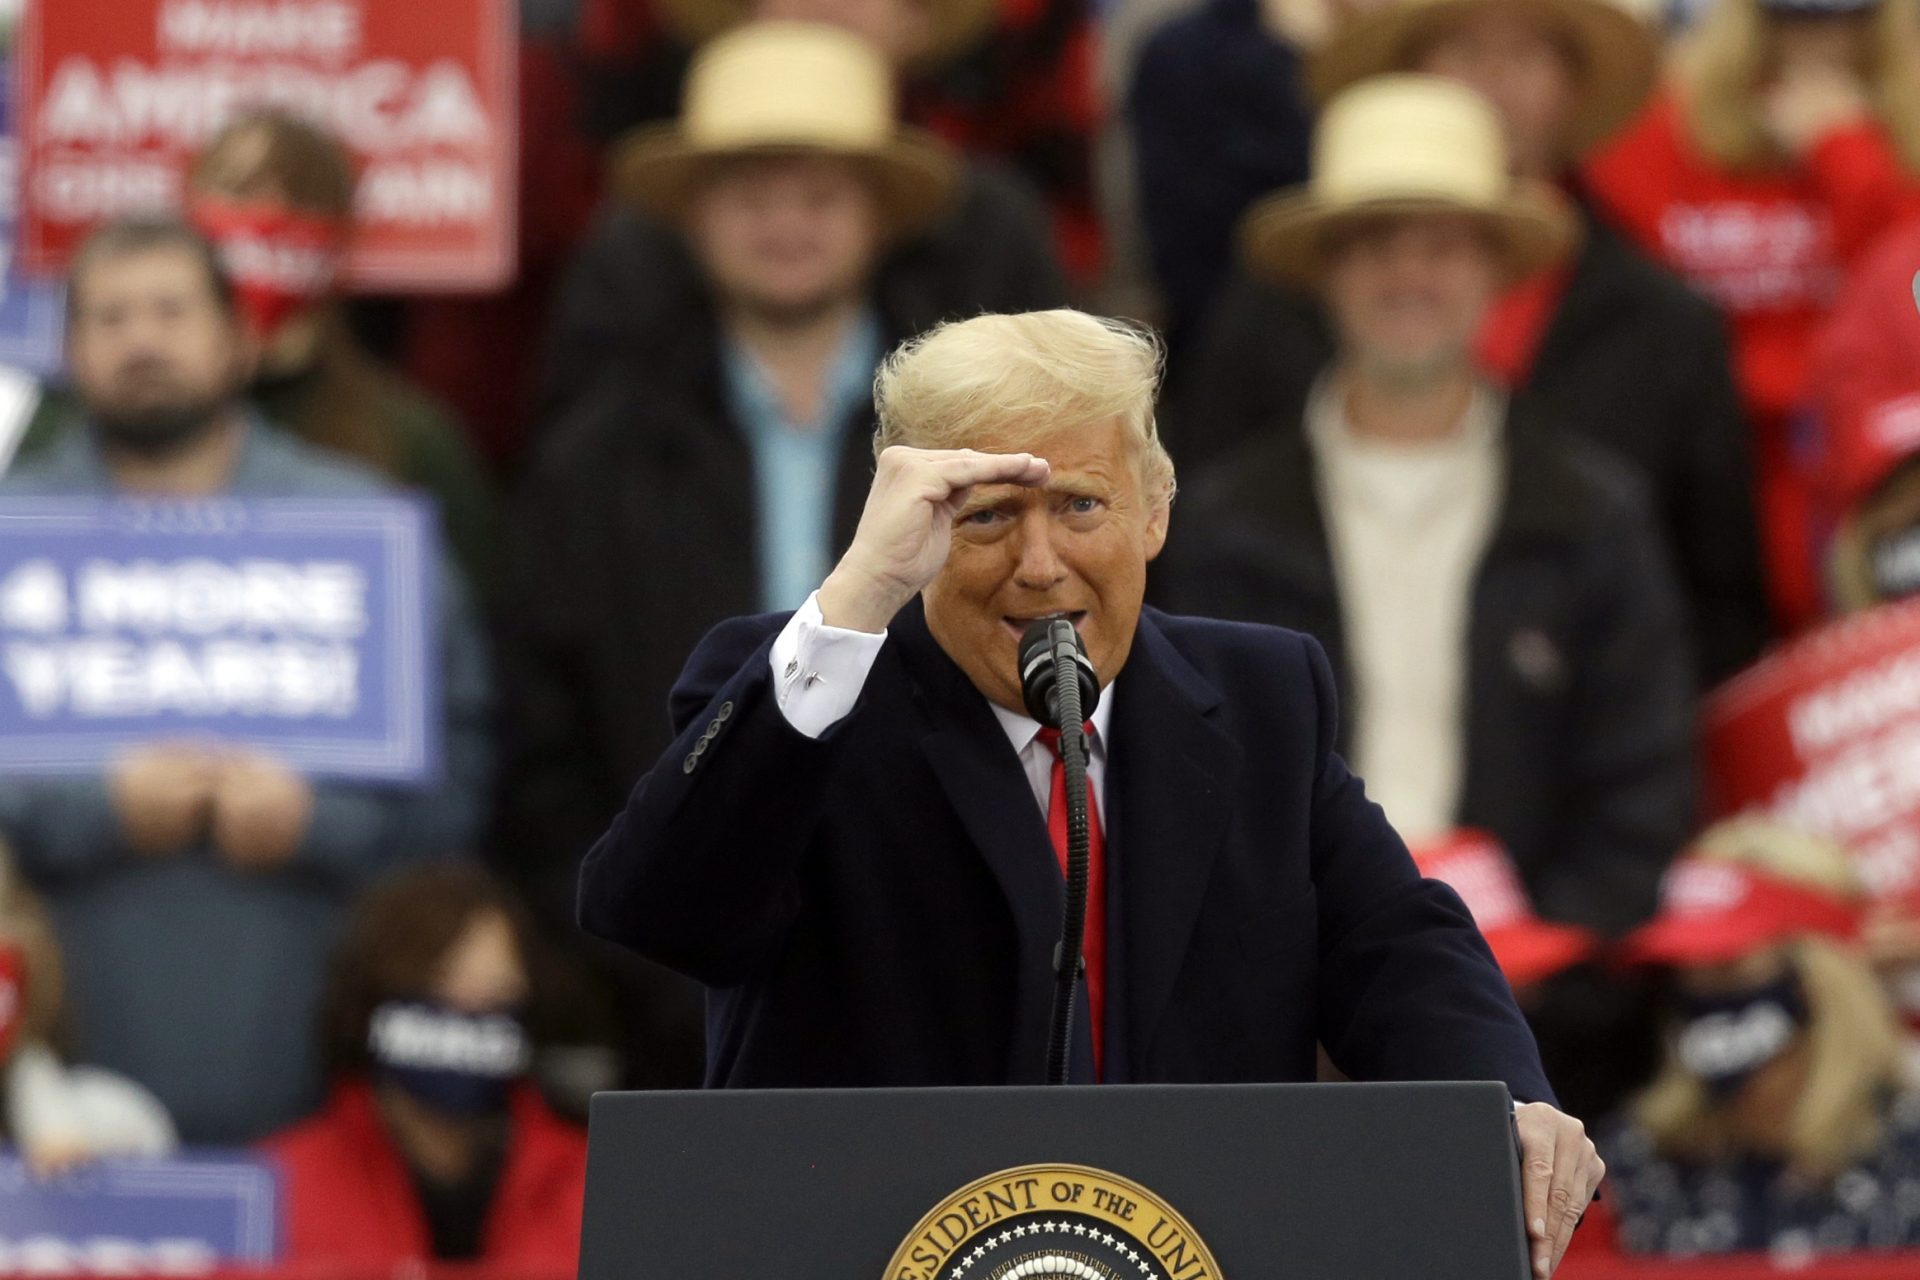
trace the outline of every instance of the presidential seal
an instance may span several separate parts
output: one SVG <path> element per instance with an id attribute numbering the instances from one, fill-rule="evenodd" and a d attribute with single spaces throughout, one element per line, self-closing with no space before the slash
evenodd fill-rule
<path id="1" fill-rule="evenodd" d="M 895 1253 L 883 1280 L 1222 1280 L 1211 1253 L 1182 1216 L 1146 1188 L 1111 1173 L 1078 1165 L 1030 1165 L 995 1173 L 966 1186 L 928 1213 Z"/>

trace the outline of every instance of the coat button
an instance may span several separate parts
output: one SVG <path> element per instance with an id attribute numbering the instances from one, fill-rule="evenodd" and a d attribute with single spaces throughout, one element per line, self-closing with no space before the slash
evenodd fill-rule
<path id="1" fill-rule="evenodd" d="M 709 725 L 703 737 L 708 740 L 710 740 L 718 735 L 722 726 L 722 721 L 716 718 Z"/>
<path id="2" fill-rule="evenodd" d="M 691 774 L 697 765 L 697 754 L 688 754 L 683 763 L 683 774 Z"/>
<path id="3" fill-rule="evenodd" d="M 1567 662 L 1559 647 L 1545 631 L 1534 628 L 1521 628 L 1509 637 L 1508 654 L 1510 663 L 1523 682 L 1536 694 L 1554 694 L 1566 688 L 1569 682 Z"/>
<path id="4" fill-rule="evenodd" d="M 724 723 L 733 714 L 734 704 L 730 701 L 726 701 L 717 709 L 715 724 Z"/>

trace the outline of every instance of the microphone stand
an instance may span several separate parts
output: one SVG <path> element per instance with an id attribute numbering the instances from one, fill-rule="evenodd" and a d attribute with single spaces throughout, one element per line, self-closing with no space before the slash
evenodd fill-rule
<path id="1" fill-rule="evenodd" d="M 1056 977 L 1047 1063 L 1047 1083 L 1061 1085 L 1068 1084 L 1077 982 L 1085 968 L 1083 952 L 1090 858 L 1090 824 L 1088 808 L 1088 744 L 1085 732 L 1080 683 L 1076 673 L 1074 649 L 1071 642 L 1053 644 L 1055 709 L 1060 741 L 1067 809 L 1068 848 L 1065 903 L 1061 934 L 1053 955 Z"/>

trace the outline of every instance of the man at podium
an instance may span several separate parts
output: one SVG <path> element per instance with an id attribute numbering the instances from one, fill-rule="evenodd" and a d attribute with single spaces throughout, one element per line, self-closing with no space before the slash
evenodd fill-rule
<path id="1" fill-rule="evenodd" d="M 721 1087 L 992 1085 L 1041 1081 L 1064 896 L 1065 784 L 1051 738 L 1025 711 L 1017 648 L 1033 621 L 1065 616 L 1079 633 L 1101 690 L 1090 724 L 1090 884 L 1074 1078 L 1087 1083 L 1312 1081 L 1318 1045 L 1356 1080 L 1501 1079 L 1519 1102 L 1525 1208 L 1538 1274 L 1549 1273 L 1605 1170 L 1579 1122 L 1556 1110 L 1529 1031 L 1471 917 L 1451 890 L 1419 876 L 1403 844 L 1332 747 L 1336 717 L 1331 669 L 1312 638 L 1275 628 L 1166 615 L 1142 605 L 1147 569 L 1168 536 L 1175 472 L 1153 422 L 1159 353 L 1151 339 L 1120 323 L 1067 311 L 985 316 L 944 326 L 894 352 L 876 380 L 878 466 L 858 529 L 843 558 L 798 612 L 724 622 L 694 650 L 672 699 L 679 736 L 584 862 L 579 908 L 584 927 L 691 975 L 709 988 L 708 1084 Z"/>

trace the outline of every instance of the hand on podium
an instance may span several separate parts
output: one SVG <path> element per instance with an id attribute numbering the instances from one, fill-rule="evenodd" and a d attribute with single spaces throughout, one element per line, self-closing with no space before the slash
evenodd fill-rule
<path id="1" fill-rule="evenodd" d="M 1587 1207 L 1605 1175 L 1605 1165 L 1581 1122 L 1545 1103 L 1534 1102 L 1517 1106 L 1515 1120 L 1522 1153 L 1523 1205 L 1536 1277 L 1546 1280 L 1558 1266 Z"/>

